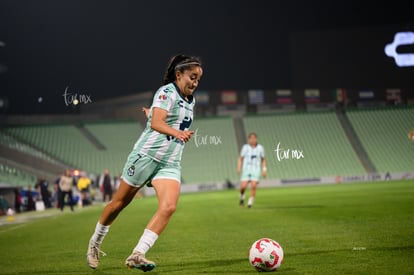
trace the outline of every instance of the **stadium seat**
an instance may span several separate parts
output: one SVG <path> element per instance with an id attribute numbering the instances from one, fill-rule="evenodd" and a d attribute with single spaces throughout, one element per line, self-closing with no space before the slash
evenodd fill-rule
<path id="1" fill-rule="evenodd" d="M 198 183 L 225 182 L 226 180 L 235 181 L 238 179 L 236 168 L 238 153 L 235 131 L 232 118 L 228 117 L 220 117 L 216 118 L 212 118 L 196 119 L 191 127 L 196 133 L 186 145 L 183 155 L 182 164 L 182 175 L 184 183 Z"/>
<path id="2" fill-rule="evenodd" d="M 283 113 L 279 114 L 247 116 L 243 118 L 246 135 L 250 132 L 256 132 L 260 143 L 264 146 L 268 165 L 268 179 L 288 179 L 311 178 L 323 176 L 350 175 L 366 174 L 364 169 L 333 111 L 311 113 Z M 142 127 L 134 121 L 101 121 L 94 123 L 88 123 L 83 126 L 104 148 L 99 148 L 88 139 L 76 126 L 71 124 L 43 126 L 12 126 L 4 128 L 0 135 L 0 143 L 24 152 L 45 158 L 52 157 L 78 168 L 94 174 L 101 174 L 104 168 L 108 168 L 113 176 L 119 175 L 122 171 L 125 161 L 135 142 L 141 133 Z M 234 182 L 240 180 L 235 170 L 239 151 L 232 117 L 215 117 L 196 119 L 191 128 L 197 132 L 186 146 L 183 154 L 182 167 L 182 178 L 184 183 L 210 183 L 230 181 Z M 411 171 L 413 167 L 412 158 L 414 151 L 413 143 L 407 138 L 407 133 L 414 128 L 414 109 L 383 109 L 364 111 L 348 111 L 347 115 L 368 155 L 379 172 Z M 1 178 L 15 177 L 12 172 L 1 173 Z M 295 153 L 303 152 L 303 158 Z M 30 176 L 22 176 L 31 180 Z"/>
<path id="3" fill-rule="evenodd" d="M 0 144 L 4 145 L 10 148 L 11 149 L 17 150 L 23 153 L 24 153 L 43 159 L 50 162 L 56 162 L 56 160 L 49 155 L 25 143 L 21 142 L 8 134 L 2 131 L 0 131 Z"/>
<path id="4" fill-rule="evenodd" d="M 16 186 L 17 187 L 22 187 L 30 185 L 33 186 L 36 182 L 37 178 L 32 175 L 28 173 L 26 173 L 14 167 L 9 166 L 2 163 L 0 163 L 0 184 L 3 184 L 7 186 L 12 185 Z"/>
<path id="5" fill-rule="evenodd" d="M 255 131 L 258 135 L 258 141 L 265 147 L 268 171 L 268 178 L 286 179 L 303 178 L 310 178 L 324 176 L 347 175 L 361 174 L 366 173 L 346 136 L 334 112 L 321 112 L 319 113 L 301 113 L 255 116 L 249 116 L 244 118 L 244 124 L 247 133 Z M 296 156 L 293 150 L 302 151 L 304 157 L 299 159 L 299 152 Z M 276 152 L 279 143 L 279 158 Z M 282 159 L 284 153 L 289 159 Z"/>
<path id="6" fill-rule="evenodd" d="M 408 133 L 414 129 L 414 108 L 402 108 L 394 109 L 383 108 L 381 109 L 359 110 L 352 110 L 347 112 L 348 117 L 367 153 L 376 168 L 378 172 L 407 172 L 414 170 L 414 143 L 407 138 Z"/>
<path id="7" fill-rule="evenodd" d="M 98 150 L 79 130 L 75 125 L 28 126 L 24 126 L 8 127 L 5 131 L 15 137 L 40 151 L 60 160 L 74 167 L 93 173 L 98 174 L 102 173 L 103 169 L 108 168 L 114 175 L 118 175 L 121 171 L 126 158 L 132 147 L 134 142 L 139 136 L 141 129 L 140 125 L 135 122 L 102 122 L 88 124 L 84 126 L 105 146 L 106 150 Z"/>

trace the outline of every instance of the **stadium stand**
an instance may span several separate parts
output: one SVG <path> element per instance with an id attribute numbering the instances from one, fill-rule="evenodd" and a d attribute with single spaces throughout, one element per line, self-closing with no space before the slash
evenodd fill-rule
<path id="1" fill-rule="evenodd" d="M 142 127 L 135 122 L 109 122 L 105 121 L 98 123 L 90 123 L 83 125 L 106 149 L 100 150 L 88 141 L 75 125 L 30 126 L 10 127 L 4 129 L 7 133 L 24 141 L 43 152 L 63 161 L 71 165 L 95 174 L 100 174 L 104 168 L 108 168 L 114 176 L 121 172 L 128 154 L 142 131 Z M 192 140 L 186 145 L 186 149 L 183 156 L 182 167 L 183 182 L 192 183 L 213 182 L 231 180 L 237 180 L 236 165 L 238 150 L 232 118 L 227 117 L 196 120 L 191 128 L 198 131 Z"/>
<path id="2" fill-rule="evenodd" d="M 298 179 L 342 175 L 358 175 L 366 173 L 361 161 L 342 128 L 334 111 L 305 113 L 285 113 L 266 115 L 246 116 L 240 120 L 239 127 L 244 126 L 242 131 L 236 131 L 238 126 L 231 117 L 197 118 L 191 128 L 197 132 L 186 146 L 182 162 L 183 183 L 207 183 L 231 181 L 236 182 L 240 179 L 236 172 L 236 163 L 240 148 L 240 135 L 256 132 L 260 143 L 265 147 L 268 164 L 268 179 Z M 143 128 L 136 121 L 103 121 L 86 123 L 80 127 L 89 133 L 102 147 L 96 146 L 82 132 L 75 124 L 24 126 L 9 126 L 0 131 L 0 143 L 30 155 L 51 160 L 57 159 L 69 165 L 94 174 L 101 174 L 103 169 L 108 168 L 113 176 L 120 174 L 128 154 Z M 414 148 L 413 144 L 407 137 L 407 133 L 413 129 L 414 113 L 413 107 L 403 109 L 384 109 L 348 111 L 346 114 L 364 149 L 378 172 L 400 172 L 411 171 L 414 166 L 413 162 Z M 26 184 L 25 178 L 32 182 L 32 177 L 18 172 L 2 172 L 1 179 L 17 178 Z M 13 167 L 6 168 L 4 163 L 1 171 L 10 171 Z M 303 158 L 293 153 L 303 152 Z"/>
<path id="3" fill-rule="evenodd" d="M 136 122 L 107 122 L 103 123 L 86 124 L 85 127 L 87 129 L 105 146 L 105 150 L 100 150 L 94 149 L 94 161 L 96 161 L 92 168 L 95 173 L 102 173 L 103 169 L 108 168 L 113 176 L 121 174 L 124 165 L 128 155 L 133 147 L 134 144 L 143 130 L 141 126 Z"/>
<path id="4" fill-rule="evenodd" d="M 5 185 L 7 186 L 12 185 L 18 187 L 32 185 L 37 182 L 36 181 L 36 177 L 32 175 L 13 167 L 0 163 L 0 185 Z"/>
<path id="5" fill-rule="evenodd" d="M 182 163 L 182 175 L 184 183 L 197 183 L 224 182 L 227 180 L 234 181 L 238 180 L 236 168 L 238 154 L 238 150 L 235 135 L 235 131 L 232 118 L 228 117 L 196 119 L 191 127 L 196 133 L 187 144 L 183 154 Z"/>
<path id="6" fill-rule="evenodd" d="M 101 173 L 103 169 L 108 168 L 114 175 L 120 173 L 128 153 L 139 135 L 141 128 L 136 122 L 117 122 L 115 123 L 105 123 L 89 124 L 85 125 L 97 138 L 107 145 L 108 150 L 99 150 L 85 138 L 75 125 L 26 126 L 8 127 L 5 131 L 34 147 L 68 164 L 91 173 Z"/>
<path id="7" fill-rule="evenodd" d="M 414 143 L 407 138 L 408 132 L 414 129 L 414 108 L 403 108 L 393 109 L 381 108 L 382 109 L 354 110 L 347 111 L 347 115 L 351 123 L 371 160 L 374 164 L 378 172 L 405 172 L 414 170 Z"/>
<path id="8" fill-rule="evenodd" d="M 0 144 L 2 144 L 6 146 L 11 149 L 17 150 L 23 153 L 25 153 L 44 160 L 51 162 L 56 163 L 57 161 L 49 155 L 31 146 L 20 141 L 8 134 L 2 131 L 0 131 Z"/>
<path id="9" fill-rule="evenodd" d="M 255 131 L 258 135 L 258 140 L 265 147 L 269 178 L 288 179 L 309 178 L 326 176 L 364 174 L 365 171 L 350 143 L 342 129 L 338 120 L 334 112 L 322 112 L 318 113 L 301 113 L 283 114 L 267 116 L 248 116 L 244 118 L 244 124 L 247 133 Z M 299 151 L 296 158 L 293 150 L 302 151 L 304 158 L 299 158 Z M 286 154 L 287 159 L 282 159 L 285 155 Z M 278 145 L 280 150 L 276 152 Z"/>
<path id="10" fill-rule="evenodd" d="M 83 165 L 84 156 L 93 151 L 93 147 L 89 144 L 83 141 L 83 137 L 76 128 L 74 125 L 49 125 L 47 126 L 33 126 L 11 127 L 6 129 L 7 132 L 34 147 L 66 163 L 73 165 Z"/>

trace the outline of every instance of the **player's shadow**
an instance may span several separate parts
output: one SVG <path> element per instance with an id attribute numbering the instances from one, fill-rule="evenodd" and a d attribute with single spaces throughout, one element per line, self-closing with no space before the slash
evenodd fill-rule
<path id="1" fill-rule="evenodd" d="M 233 274 L 257 274 L 257 272 L 254 268 L 250 266 L 246 258 L 240 258 L 236 259 L 224 259 L 200 261 L 194 261 L 186 262 L 185 265 L 179 267 L 172 265 L 165 265 L 170 272 L 175 272 L 185 274 L 224 274 L 228 275 Z M 222 271 L 217 271 L 217 267 L 221 266 L 226 267 L 224 266 L 237 265 L 239 266 L 242 265 L 246 267 L 246 270 L 239 270 L 232 272 L 227 269 Z M 288 272 L 292 273 L 296 269 L 292 268 L 285 268 L 278 270 L 278 273 L 282 272 Z M 209 270 L 209 268 L 215 268 L 215 270 Z"/>
<path id="2" fill-rule="evenodd" d="M 226 259 L 189 261 L 184 262 L 179 265 L 167 264 L 166 265 L 162 264 L 158 268 L 162 268 L 163 270 L 168 270 L 168 273 L 181 274 L 224 274 L 228 275 L 245 274 L 257 274 L 257 272 L 254 268 L 250 266 L 246 258 L 235 258 L 230 259 Z M 109 274 L 118 274 L 123 272 L 126 268 L 123 266 L 117 266 L 115 267 L 106 267 L 101 269 L 93 270 L 85 268 L 85 271 L 88 270 L 85 274 Z M 231 265 L 239 266 L 243 265 L 245 268 L 245 270 L 237 270 L 239 268 L 235 268 L 237 271 L 232 272 L 227 269 L 229 268 L 223 268 L 223 271 L 218 271 L 216 267 L 226 267 Z M 295 274 L 295 268 L 282 268 L 278 270 L 278 273 L 283 273 L 287 272 L 290 274 Z M 157 267 L 155 270 L 151 271 L 151 275 L 166 274 L 166 271 L 161 271 L 157 272 Z"/>
<path id="3" fill-rule="evenodd" d="M 184 274 L 190 274 L 197 270 L 197 273 L 209 274 L 216 274 L 219 272 L 216 270 L 209 271 L 208 268 L 215 268 L 220 266 L 224 266 L 244 264 L 248 265 L 248 260 L 245 258 L 239 258 L 235 259 L 234 258 L 230 259 L 224 259 L 208 260 L 202 261 L 204 260 L 192 261 L 186 261 L 182 266 L 170 265 L 164 265 L 170 272 L 181 272 Z M 224 270 L 223 270 L 223 274 L 232 274 Z M 238 272 L 233 274 L 247 273 L 251 272 L 242 272 L 238 271 Z"/>

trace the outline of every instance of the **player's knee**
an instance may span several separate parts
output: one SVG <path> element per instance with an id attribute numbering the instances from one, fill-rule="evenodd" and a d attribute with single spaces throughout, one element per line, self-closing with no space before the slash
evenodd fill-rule
<path id="1" fill-rule="evenodd" d="M 111 212 L 118 212 L 122 210 L 126 205 L 127 204 L 123 201 L 115 200 L 112 201 L 106 206 L 110 208 Z"/>
<path id="2" fill-rule="evenodd" d="M 165 216 L 169 216 L 173 215 L 176 210 L 176 205 L 174 204 L 169 204 L 167 205 L 163 205 L 160 210 L 161 210 L 161 211 Z"/>

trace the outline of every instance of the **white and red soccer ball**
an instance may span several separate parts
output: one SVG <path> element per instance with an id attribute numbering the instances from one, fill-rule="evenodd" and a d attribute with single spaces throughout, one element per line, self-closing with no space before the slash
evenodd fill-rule
<path id="1" fill-rule="evenodd" d="M 249 251 L 249 262 L 256 270 L 264 272 L 273 271 L 277 270 L 281 266 L 284 256 L 283 250 L 279 243 L 269 238 L 263 238 L 254 242 L 251 247 Z"/>

